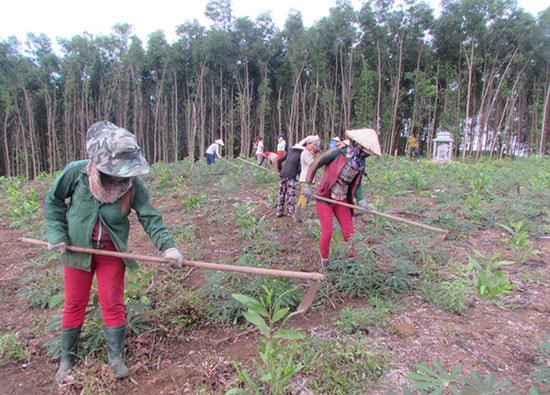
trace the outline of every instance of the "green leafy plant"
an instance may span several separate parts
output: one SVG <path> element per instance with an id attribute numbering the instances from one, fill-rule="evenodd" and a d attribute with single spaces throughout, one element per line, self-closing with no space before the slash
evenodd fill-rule
<path id="1" fill-rule="evenodd" d="M 485 219 L 485 207 L 482 195 L 478 191 L 474 191 L 466 194 L 466 198 L 463 205 L 464 207 L 464 213 L 467 218 L 473 220 L 477 220 L 477 221 Z"/>
<path id="2" fill-rule="evenodd" d="M 466 282 L 462 279 L 454 279 L 456 280 L 439 282 L 431 281 L 421 281 L 416 285 L 416 289 L 420 296 L 428 301 L 444 308 L 454 313 L 460 313 L 466 310 L 467 298 L 469 288 Z"/>
<path id="3" fill-rule="evenodd" d="M 344 395 L 351 394 L 366 394 L 376 387 L 380 378 L 388 369 L 387 362 L 391 354 L 391 350 L 383 349 L 378 349 L 378 345 L 374 345 L 369 336 L 360 327 L 348 333 L 339 333 L 335 336 L 312 336 L 291 345 L 292 349 L 300 358 L 304 367 L 300 372 L 300 378 L 306 378 L 301 382 L 307 385 L 307 389 L 303 393 Z M 290 393 L 301 393 L 296 391 Z"/>
<path id="4" fill-rule="evenodd" d="M 233 204 L 235 211 L 235 219 L 238 230 L 239 228 L 238 234 L 239 238 L 248 239 L 252 237 L 257 238 L 261 238 L 268 230 L 263 226 L 265 221 L 265 216 L 257 217 L 254 214 L 256 207 L 253 202 L 248 201 L 246 202 L 238 202 Z"/>
<path id="5" fill-rule="evenodd" d="M 425 175 L 416 169 L 413 170 L 407 174 L 407 179 L 414 189 L 415 192 L 418 193 L 423 190 L 426 186 L 426 180 Z"/>
<path id="6" fill-rule="evenodd" d="M 530 373 L 530 376 L 534 377 L 536 383 L 546 382 L 547 389 L 550 389 L 550 366 L 546 365 L 537 365 L 534 371 Z M 540 346 L 543 350 L 544 359 L 546 360 L 550 359 L 550 337 L 548 334 L 546 337 L 546 341 L 540 344 Z"/>
<path id="7" fill-rule="evenodd" d="M 33 188 L 30 189 L 24 194 L 17 186 L 13 185 L 8 188 L 6 192 L 8 196 L 9 207 L 8 210 L 10 220 L 12 221 L 11 226 L 15 228 L 20 228 L 40 210 L 40 204 L 36 192 Z"/>
<path id="8" fill-rule="evenodd" d="M 5 334 L 0 336 L 0 360 L 6 359 L 10 359 L 19 362 L 23 362 L 28 360 L 30 356 L 30 352 L 22 342 L 18 340 L 16 336 L 12 334 Z"/>
<path id="9" fill-rule="evenodd" d="M 462 366 L 461 364 L 454 366 L 451 372 L 447 373 L 444 367 L 439 360 L 433 360 L 433 368 L 425 363 L 421 363 L 415 364 L 417 371 L 411 373 L 406 376 L 407 379 L 414 381 L 414 383 L 411 387 L 411 389 L 418 390 L 429 390 L 431 394 L 441 394 L 446 389 L 450 390 L 453 394 L 459 394 L 457 387 L 452 383 L 457 377 L 461 370 Z"/>
<path id="10" fill-rule="evenodd" d="M 241 369 L 236 361 L 234 363 L 240 381 L 244 383 L 246 389 L 240 388 L 233 388 L 227 391 L 225 395 L 236 394 L 281 394 L 291 388 L 291 380 L 294 375 L 301 370 L 302 366 L 296 363 L 293 354 L 289 352 L 289 348 L 285 341 L 304 339 L 304 335 L 298 331 L 284 329 L 285 325 L 291 317 L 300 312 L 290 312 L 288 307 L 282 307 L 282 302 L 286 294 L 293 293 L 296 289 L 290 289 L 275 299 L 273 292 L 268 287 L 264 285 L 265 296 L 258 300 L 242 294 L 234 294 L 233 297 L 245 306 L 247 310 L 243 312 L 244 318 L 261 332 L 259 338 L 262 343 L 258 348 L 261 361 L 253 361 L 256 370 L 255 374 L 251 374 L 245 369 Z"/>
<path id="11" fill-rule="evenodd" d="M 499 299 L 501 294 L 510 294 L 514 284 L 510 284 L 506 272 L 497 268 L 515 263 L 511 261 L 498 260 L 500 254 L 496 253 L 488 260 L 483 254 L 474 249 L 475 256 L 468 256 L 469 261 L 467 267 L 467 271 L 472 275 L 472 283 L 477 291 L 478 296 L 487 299 Z"/>
<path id="12" fill-rule="evenodd" d="M 527 228 L 523 225 L 523 221 L 512 222 L 509 226 L 502 224 L 497 224 L 502 228 L 508 232 L 507 244 L 511 249 L 518 257 L 518 263 L 524 263 L 532 256 L 536 255 L 541 252 L 532 248 L 529 241 L 529 236 Z"/>
<path id="13" fill-rule="evenodd" d="M 433 368 L 425 363 L 419 363 L 415 365 L 417 371 L 407 375 L 406 378 L 415 382 L 409 387 L 403 388 L 405 394 L 411 394 L 411 390 L 421 390 L 423 394 L 432 394 L 436 395 L 444 393 L 447 390 L 456 395 L 464 394 L 503 395 L 512 395 L 515 393 L 509 392 L 504 392 L 501 390 L 511 385 L 509 381 L 496 382 L 496 375 L 487 373 L 484 379 L 477 371 L 470 371 L 470 377 L 463 376 L 457 377 L 462 368 L 461 364 L 455 365 L 448 373 L 439 360 L 433 360 Z M 465 384 L 459 388 L 457 386 L 461 382 Z"/>
<path id="14" fill-rule="evenodd" d="M 347 250 L 349 254 L 349 245 L 341 244 L 342 247 L 335 248 L 335 254 L 339 255 L 329 263 L 329 268 L 333 273 L 338 274 L 335 278 L 337 288 L 353 297 L 390 296 L 403 291 L 408 288 L 412 280 L 408 273 L 412 271 L 417 271 L 417 268 L 407 260 L 399 257 L 395 257 L 392 267 L 385 267 L 377 262 L 380 255 L 376 247 L 364 246 L 357 246 L 355 250 L 355 258 L 348 258 L 343 255 Z M 356 234 L 352 239 L 355 240 L 360 235 Z"/>
<path id="15" fill-rule="evenodd" d="M 198 209 L 206 200 L 206 196 L 205 194 L 201 194 L 197 196 L 190 195 L 187 199 L 182 199 L 181 202 L 186 211 L 190 212 L 191 211 Z"/>
<path id="16" fill-rule="evenodd" d="M 58 265 L 50 266 L 51 253 L 42 253 L 38 259 L 25 263 L 26 270 L 21 278 L 22 285 L 16 291 L 16 295 L 22 298 L 28 299 L 31 307 L 50 308 L 52 309 L 61 306 L 64 298 L 63 293 L 63 285 L 62 266 Z"/>
<path id="17" fill-rule="evenodd" d="M 510 392 L 502 392 L 501 390 L 511 385 L 509 381 L 496 382 L 496 377 L 493 373 L 489 373 L 485 375 L 485 380 L 477 371 L 470 371 L 471 378 L 465 377 L 460 377 L 460 380 L 465 383 L 465 386 L 461 389 L 461 393 L 467 393 L 489 395 L 495 394 L 506 395 L 511 395 L 515 393 Z"/>

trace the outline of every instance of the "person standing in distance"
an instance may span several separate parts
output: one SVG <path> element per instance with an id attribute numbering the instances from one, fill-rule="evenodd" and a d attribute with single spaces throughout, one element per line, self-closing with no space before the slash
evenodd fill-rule
<path id="1" fill-rule="evenodd" d="M 278 162 L 286 153 L 286 142 L 285 137 L 283 133 L 278 134 L 277 143 L 277 155 L 276 170 L 280 172 L 282 170 L 279 166 L 279 162 Z"/>
<path id="2" fill-rule="evenodd" d="M 224 146 L 224 143 L 222 139 L 218 139 L 208 147 L 205 153 L 206 159 L 208 165 L 211 165 L 215 163 L 215 156 L 219 158 L 221 158 L 220 149 L 221 146 Z"/>
<path id="3" fill-rule="evenodd" d="M 417 161 L 418 163 L 419 159 L 419 145 L 418 141 L 414 135 L 410 134 L 407 140 L 405 150 L 408 154 L 410 159 L 412 160 L 414 155 L 414 157 Z"/>
<path id="4" fill-rule="evenodd" d="M 296 206 L 296 221 L 302 222 L 304 218 L 306 206 L 307 206 L 307 199 L 304 194 L 304 190 L 306 178 L 309 166 L 313 162 L 315 158 L 314 151 L 320 139 L 317 135 L 308 135 L 303 141 L 304 149 L 302 152 L 300 157 L 301 169 L 299 177 L 299 195 L 298 200 Z"/>
<path id="5" fill-rule="evenodd" d="M 149 172 L 149 166 L 143 157 L 134 135 L 127 130 L 107 121 L 100 121 L 89 127 L 86 136 L 86 146 L 89 159 L 69 163 L 56 179 L 47 194 L 44 207 L 44 215 L 46 222 L 48 250 L 57 252 L 64 267 L 64 301 L 61 326 L 61 363 L 53 381 L 60 384 L 73 367 L 91 289 L 92 281 L 95 274 L 103 321 L 108 361 L 118 379 L 130 376 L 125 361 L 126 315 L 123 301 L 125 269 L 137 269 L 137 262 L 133 259 L 75 252 L 67 249 L 67 245 L 112 251 L 127 252 L 130 224 L 128 217 L 132 209 L 136 212 L 139 221 L 155 246 L 163 252 L 163 256 L 181 268 L 184 261 L 165 225 L 158 210 L 152 205 L 147 187 L 139 176 Z"/>
<path id="6" fill-rule="evenodd" d="M 257 161 L 257 164 L 261 166 L 265 160 L 266 159 L 264 155 L 264 148 L 263 139 L 261 136 L 257 136 L 254 141 L 254 145 L 256 149 L 255 152 L 256 157 Z"/>
<path id="7" fill-rule="evenodd" d="M 302 143 L 298 143 L 292 146 L 287 155 L 278 160 L 277 164 L 280 169 L 280 175 L 279 190 L 276 208 L 276 217 L 282 217 L 284 214 L 286 204 L 287 207 L 287 216 L 293 216 L 295 211 L 296 197 L 296 185 L 297 177 L 301 170 L 301 154 L 305 147 Z"/>

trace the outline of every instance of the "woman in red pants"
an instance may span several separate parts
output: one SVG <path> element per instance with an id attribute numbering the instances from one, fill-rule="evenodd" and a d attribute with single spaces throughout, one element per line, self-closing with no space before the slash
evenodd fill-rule
<path id="1" fill-rule="evenodd" d="M 136 212 L 138 219 L 156 247 L 163 252 L 163 256 L 182 267 L 183 259 L 166 227 L 158 210 L 152 205 L 147 188 L 139 176 L 148 173 L 149 166 L 143 157 L 134 134 L 105 120 L 92 125 L 86 133 L 88 159 L 70 163 L 59 175 L 46 196 L 44 211 L 47 229 L 48 249 L 60 253 L 60 260 L 64 267 L 64 306 L 62 312 L 61 348 L 62 352 L 60 367 L 55 376 L 55 383 L 61 383 L 74 364 L 77 346 L 85 316 L 93 278 L 95 273 L 103 320 L 108 360 L 117 378 L 128 377 L 129 371 L 125 364 L 125 352 L 126 320 L 123 300 L 124 292 L 124 278 L 126 266 L 131 270 L 137 268 L 137 262 L 132 259 L 74 252 L 67 249 L 68 245 L 112 251 L 126 252 L 130 225 L 128 217 L 132 208 Z"/>
<path id="2" fill-rule="evenodd" d="M 317 171 L 324 166 L 324 172 L 316 192 L 318 196 L 333 200 L 335 203 L 318 200 L 316 206 L 321 227 L 320 250 L 321 266 L 326 269 L 329 260 L 333 226 L 333 216 L 337 218 L 345 242 L 349 241 L 354 231 L 352 218 L 353 212 L 351 208 L 339 204 L 336 202 L 344 202 L 352 205 L 354 197 L 365 213 L 370 213 L 370 208 L 363 196 L 361 188 L 362 175 L 365 169 L 365 159 L 371 155 L 382 156 L 376 130 L 371 129 L 347 130 L 347 135 L 350 140 L 350 144 L 328 150 L 320 156 L 309 166 L 304 191 L 304 195 L 309 198 L 313 197 L 311 186 Z"/>

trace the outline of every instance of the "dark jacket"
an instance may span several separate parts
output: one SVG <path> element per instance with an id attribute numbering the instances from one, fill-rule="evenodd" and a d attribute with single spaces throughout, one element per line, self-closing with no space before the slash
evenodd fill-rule
<path id="1" fill-rule="evenodd" d="M 301 154 L 303 151 L 303 149 L 297 148 L 292 147 L 289 151 L 284 157 L 279 160 L 279 167 L 284 163 L 280 172 L 280 176 L 296 180 L 301 171 Z"/>
<path id="2" fill-rule="evenodd" d="M 105 226 L 112 241 L 119 252 L 127 252 L 127 245 L 130 225 L 128 217 L 132 208 L 135 210 L 139 221 L 153 243 L 159 250 L 163 251 L 174 246 L 174 241 L 163 222 L 161 215 L 151 202 L 148 190 L 141 178 L 135 176 L 131 190 L 132 194 L 130 207 L 127 212 L 121 212 L 121 204 L 120 200 L 112 204 L 103 203 L 97 200 L 92 194 L 89 187 L 86 171 L 88 160 L 71 162 L 59 175 L 47 194 L 44 207 L 48 241 L 52 244 L 63 242 L 69 245 L 92 248 L 92 232 L 99 216 Z M 91 259 L 91 254 L 68 251 L 60 256 L 61 263 L 74 268 L 90 271 Z M 137 263 L 134 259 L 123 258 L 126 265 L 131 269 L 137 268 Z"/>

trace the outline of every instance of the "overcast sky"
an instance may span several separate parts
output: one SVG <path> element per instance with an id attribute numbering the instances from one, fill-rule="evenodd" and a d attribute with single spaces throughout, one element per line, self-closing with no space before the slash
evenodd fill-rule
<path id="1" fill-rule="evenodd" d="M 58 36 L 67 38 L 87 32 L 96 35 L 110 34 L 115 23 L 127 23 L 132 25 L 135 33 L 145 42 L 149 34 L 157 30 L 163 30 L 169 42 L 175 41 L 175 27 L 189 20 L 198 19 L 199 23 L 206 26 L 208 22 L 204 15 L 205 8 L 208 0 L 156 0 L 145 2 L 133 0 L 96 0 L 88 2 L 69 0 L 8 0 L 1 6 L 0 19 L 0 41 L 13 34 L 23 41 L 27 32 L 44 33 L 55 43 Z M 233 15 L 239 17 L 248 16 L 253 20 L 262 12 L 270 10 L 277 26 L 282 27 L 291 9 L 301 10 L 304 24 L 308 27 L 321 18 L 329 15 L 329 8 L 334 7 L 336 0 L 232 0 Z M 548 0 L 518 0 L 520 7 L 534 15 L 548 6 Z M 363 0 L 350 0 L 355 10 L 359 10 Z M 435 10 L 438 6 L 440 0 L 429 0 Z"/>

